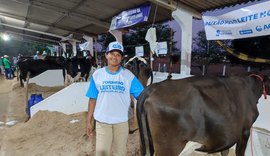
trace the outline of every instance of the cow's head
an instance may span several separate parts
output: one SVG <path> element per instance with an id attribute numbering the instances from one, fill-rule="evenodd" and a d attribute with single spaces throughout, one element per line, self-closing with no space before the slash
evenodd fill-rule
<path id="1" fill-rule="evenodd" d="M 139 80 L 142 84 L 143 86 L 147 86 L 148 79 L 151 77 L 151 84 L 153 80 L 153 78 L 152 71 L 150 65 L 148 61 L 141 57 L 134 57 L 130 59 L 128 59 L 130 60 L 126 62 L 128 63 L 125 63 L 124 67 L 130 70 Z"/>

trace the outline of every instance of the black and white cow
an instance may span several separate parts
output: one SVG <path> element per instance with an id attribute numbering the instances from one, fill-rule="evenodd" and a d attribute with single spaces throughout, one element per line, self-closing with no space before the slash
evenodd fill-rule
<path id="1" fill-rule="evenodd" d="M 96 67 L 96 62 L 94 58 L 92 57 L 73 57 L 67 59 L 65 65 L 66 71 L 67 69 L 66 85 L 67 85 L 74 82 L 81 81 L 88 81 L 89 77 L 89 72 L 90 74 L 91 69 L 93 66 Z"/>
<path id="2" fill-rule="evenodd" d="M 63 65 L 64 63 L 62 59 L 63 58 L 58 58 L 60 59 L 51 59 L 41 60 L 27 59 L 23 60 L 18 63 L 18 68 L 20 72 L 19 73 L 19 77 L 21 86 L 23 86 L 23 81 L 26 81 L 27 75 L 29 72 L 29 78 L 32 78 L 46 71 L 46 70 L 55 69 L 62 69 L 63 71 L 63 77 L 65 77 L 65 73 L 64 69 L 65 69 Z"/>
<path id="3" fill-rule="evenodd" d="M 142 84 L 145 87 L 148 85 L 148 81 L 150 77 L 150 82 L 149 84 L 152 84 L 153 80 L 153 75 L 152 70 L 150 66 L 150 64 L 147 60 L 142 57 L 136 56 L 133 57 L 129 59 L 129 60 L 125 62 L 124 67 L 130 70 L 138 79 Z"/>

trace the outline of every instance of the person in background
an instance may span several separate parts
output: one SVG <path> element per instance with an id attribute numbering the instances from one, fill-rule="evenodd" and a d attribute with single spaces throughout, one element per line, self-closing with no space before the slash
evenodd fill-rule
<path id="1" fill-rule="evenodd" d="M 11 70 L 11 65 L 8 59 L 9 56 L 8 55 L 4 55 L 3 63 L 5 71 L 5 75 L 6 79 L 12 79 L 13 77 Z"/>
<path id="2" fill-rule="evenodd" d="M 17 64 L 19 59 L 17 59 L 19 58 L 14 56 L 12 59 L 13 59 L 13 61 L 11 69 L 11 71 L 14 78 L 15 76 L 14 72 L 17 70 Z"/>
<path id="3" fill-rule="evenodd" d="M 0 71 L 1 75 L 4 75 L 5 72 L 3 64 L 3 57 L 1 57 L 0 60 Z"/>
<path id="4" fill-rule="evenodd" d="M 33 60 L 37 60 L 38 58 L 38 52 L 39 54 L 38 50 L 34 56 L 33 55 Z"/>
<path id="5" fill-rule="evenodd" d="M 36 55 L 34 55 L 33 59 L 35 60 L 42 59 L 42 53 L 38 51 L 37 50 Z"/>
<path id="6" fill-rule="evenodd" d="M 46 60 L 47 55 L 46 51 L 43 51 L 42 56 L 43 61 L 45 58 Z"/>
<path id="7" fill-rule="evenodd" d="M 122 67 L 121 64 L 124 55 L 123 50 L 123 45 L 117 42 L 111 42 L 108 47 L 106 54 L 106 58 L 108 62 L 108 66 L 102 68 L 95 71 L 92 76 L 88 90 L 86 95 L 89 99 L 88 106 L 88 111 L 86 127 L 86 133 L 90 138 L 93 134 L 91 122 L 93 116 L 96 121 L 96 156 L 109 156 L 114 151 L 113 155 L 118 156 L 126 156 L 126 147 L 128 136 L 129 131 L 128 124 L 128 114 L 130 106 L 131 99 L 130 94 L 137 99 L 140 94 L 144 89 L 139 81 L 129 70 Z M 113 151 L 111 148 L 113 143 Z"/>
<path id="8" fill-rule="evenodd" d="M 38 58 L 39 51 L 37 51 L 33 58 L 35 60 L 39 59 Z"/>

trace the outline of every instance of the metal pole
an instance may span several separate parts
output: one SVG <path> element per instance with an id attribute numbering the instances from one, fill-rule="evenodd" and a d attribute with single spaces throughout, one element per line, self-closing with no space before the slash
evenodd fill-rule
<path id="1" fill-rule="evenodd" d="M 0 24 L 1 25 L 2 25 L 14 28 L 28 31 L 42 34 L 50 36 L 57 37 L 62 39 L 66 37 L 62 36 L 54 34 L 44 32 L 36 30 L 28 29 L 29 28 L 24 28 L 20 27 L 7 24 L 1 23 Z"/>

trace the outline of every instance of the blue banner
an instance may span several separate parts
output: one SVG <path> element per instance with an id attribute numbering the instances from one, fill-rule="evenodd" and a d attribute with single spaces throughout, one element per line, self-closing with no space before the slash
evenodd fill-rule
<path id="1" fill-rule="evenodd" d="M 139 23 L 147 21 L 149 16 L 150 10 L 150 4 L 145 5 L 141 6 L 128 10 L 122 12 L 116 16 L 114 16 L 111 22 L 110 30 L 113 30 L 128 27 L 136 24 Z"/>

